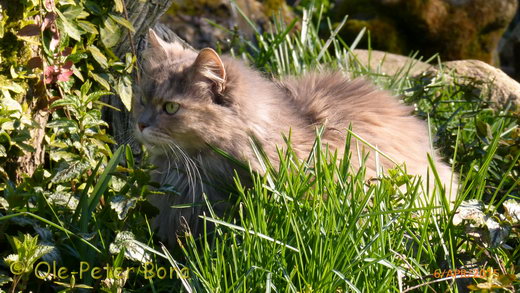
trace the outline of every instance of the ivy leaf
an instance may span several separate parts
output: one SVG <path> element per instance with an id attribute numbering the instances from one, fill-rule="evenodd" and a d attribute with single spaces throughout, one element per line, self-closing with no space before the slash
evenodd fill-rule
<path id="1" fill-rule="evenodd" d="M 129 111 L 131 110 L 132 102 L 132 86 L 131 81 L 129 76 L 123 76 L 123 77 L 119 79 L 115 88 L 118 95 L 119 95 L 122 102 L 127 110 Z"/>
<path id="2" fill-rule="evenodd" d="M 88 46 L 88 50 L 96 61 L 97 61 L 97 63 L 101 65 L 101 67 L 105 69 L 108 68 L 108 61 L 107 59 L 99 49 L 95 46 L 91 45 L 92 46 Z"/>

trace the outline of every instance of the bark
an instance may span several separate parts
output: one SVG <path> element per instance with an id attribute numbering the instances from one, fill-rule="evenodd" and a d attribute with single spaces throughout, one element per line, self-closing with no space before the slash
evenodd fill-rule
<path id="1" fill-rule="evenodd" d="M 173 32 L 163 25 L 157 23 L 159 18 L 170 6 L 174 0 L 159 0 L 153 1 L 131 0 L 126 0 L 126 15 L 135 28 L 135 34 L 126 33 L 122 36 L 118 46 L 115 48 L 114 53 L 121 58 L 128 52 L 132 52 L 137 55 L 138 63 L 142 52 L 146 47 L 146 35 L 150 27 L 153 28 L 159 36 L 168 41 L 172 41 L 177 40 L 189 47 L 189 46 Z M 116 140 L 118 144 L 129 143 L 138 154 L 139 150 L 138 145 L 132 138 L 132 129 L 131 113 L 126 110 L 119 97 L 115 95 L 109 96 L 107 102 L 122 111 L 118 111 L 108 108 L 104 108 L 104 119 L 110 126 L 110 132 Z M 138 70 L 138 69 L 134 71 L 134 81 Z"/>
<path id="2" fill-rule="evenodd" d="M 25 151 L 22 156 L 18 157 L 17 163 L 17 169 L 15 172 L 15 180 L 17 183 L 21 182 L 23 177 L 26 176 L 31 177 L 39 166 L 44 162 L 45 150 L 45 144 L 44 142 L 46 126 L 49 118 L 49 112 L 46 110 L 36 110 L 32 116 L 33 121 L 37 127 L 30 129 L 30 135 L 31 139 L 28 144 L 34 148 L 33 152 Z"/>

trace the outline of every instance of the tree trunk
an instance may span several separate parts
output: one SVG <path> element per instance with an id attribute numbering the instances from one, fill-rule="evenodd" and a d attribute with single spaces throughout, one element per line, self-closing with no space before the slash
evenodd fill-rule
<path id="1" fill-rule="evenodd" d="M 118 46 L 114 49 L 114 53 L 121 59 L 128 52 L 133 52 L 136 56 L 139 64 L 142 51 L 146 48 L 146 36 L 149 29 L 153 27 L 158 35 L 167 41 L 178 40 L 187 46 L 189 46 L 174 33 L 166 27 L 157 23 L 159 18 L 171 5 L 174 0 L 159 0 L 153 1 L 131 0 L 126 0 L 126 9 L 125 13 L 135 29 L 135 33 L 126 33 L 122 35 Z M 110 126 L 110 132 L 116 140 L 118 144 L 129 143 L 138 154 L 139 151 L 138 144 L 133 140 L 131 114 L 128 112 L 118 96 L 112 95 L 107 98 L 107 102 L 122 111 L 116 111 L 106 107 L 103 112 L 104 119 Z M 134 72 L 134 80 L 139 69 L 138 65 Z"/>

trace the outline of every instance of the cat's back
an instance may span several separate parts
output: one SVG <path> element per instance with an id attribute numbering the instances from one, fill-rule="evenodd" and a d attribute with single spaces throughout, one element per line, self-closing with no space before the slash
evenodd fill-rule
<path id="1" fill-rule="evenodd" d="M 306 115 L 315 124 L 327 124 L 344 125 L 370 122 L 374 124 L 382 124 L 388 118 L 409 118 L 412 111 L 410 107 L 405 105 L 388 92 L 379 89 L 369 81 L 361 78 L 350 80 L 340 72 L 328 72 L 322 73 L 312 72 L 299 77 L 288 77 L 280 82 L 280 86 L 286 89 L 289 98 L 302 115 Z"/>
<path id="2" fill-rule="evenodd" d="M 324 140 L 337 149 L 341 150 L 347 130 L 350 126 L 356 134 L 389 156 L 397 162 L 406 162 L 407 167 L 411 174 L 424 174 L 428 168 L 427 153 L 431 154 L 435 157 L 436 151 L 431 148 L 428 129 L 425 122 L 412 115 L 413 109 L 403 103 L 400 99 L 389 92 L 380 89 L 369 81 L 362 79 L 350 80 L 340 72 L 327 72 L 325 73 L 312 73 L 297 77 L 290 77 L 281 81 L 279 86 L 285 89 L 292 104 L 308 122 L 308 127 L 325 126 Z M 437 158 L 438 167 L 446 182 L 451 174 L 448 167 Z M 373 175 L 376 165 L 375 158 L 372 153 L 367 162 L 367 168 L 372 170 Z M 386 159 L 381 159 L 383 165 L 388 168 L 394 165 Z M 350 146 L 352 151 L 357 152 L 354 148 L 357 144 L 355 143 Z"/>

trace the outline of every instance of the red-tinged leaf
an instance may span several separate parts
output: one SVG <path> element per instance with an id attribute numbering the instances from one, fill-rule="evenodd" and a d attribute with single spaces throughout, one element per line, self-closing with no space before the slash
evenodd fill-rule
<path id="1" fill-rule="evenodd" d="M 57 79 L 58 81 L 62 81 L 63 82 L 68 81 L 70 77 L 73 73 L 71 70 L 62 69 L 60 73 L 58 74 Z"/>
<path id="2" fill-rule="evenodd" d="M 44 73 L 44 83 L 48 84 L 52 83 L 56 81 L 56 77 L 57 71 L 60 69 L 56 66 L 49 66 L 45 68 Z"/>
<path id="3" fill-rule="evenodd" d="M 32 69 L 37 68 L 42 68 L 43 64 L 42 59 L 39 57 L 34 57 L 28 60 L 27 66 Z"/>
<path id="4" fill-rule="evenodd" d="M 69 60 L 70 61 L 66 61 L 62 66 L 63 69 L 70 70 L 71 66 L 72 68 L 73 62 Z"/>
<path id="5" fill-rule="evenodd" d="M 70 55 L 72 51 L 72 48 L 71 47 L 67 47 L 62 51 L 61 55 L 65 57 Z"/>
<path id="6" fill-rule="evenodd" d="M 42 30 L 44 30 L 48 27 L 54 24 L 55 24 L 56 17 L 57 17 L 56 13 L 52 12 L 50 12 L 46 14 L 44 20 L 42 24 Z"/>
<path id="7" fill-rule="evenodd" d="M 52 75 L 44 75 L 43 78 L 43 80 L 45 84 L 49 84 L 53 83 L 54 79 L 54 76 Z"/>
<path id="8" fill-rule="evenodd" d="M 30 24 L 28 25 L 27 25 L 18 31 L 18 36 L 35 36 L 39 35 L 40 31 L 40 26 L 36 24 Z"/>

